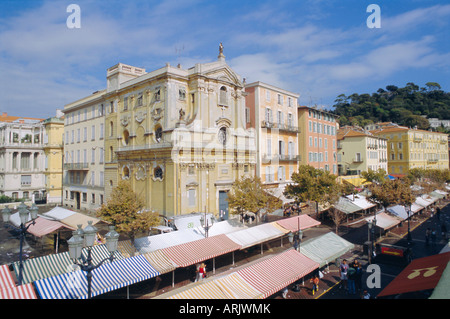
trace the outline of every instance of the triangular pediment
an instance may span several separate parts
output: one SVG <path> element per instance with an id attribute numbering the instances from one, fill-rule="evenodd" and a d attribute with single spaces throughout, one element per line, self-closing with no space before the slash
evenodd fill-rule
<path id="1" fill-rule="evenodd" d="M 202 75 L 206 76 L 206 77 L 220 81 L 231 83 L 238 86 L 243 86 L 240 76 L 229 67 L 226 63 L 221 61 L 210 63 L 202 65 Z"/>

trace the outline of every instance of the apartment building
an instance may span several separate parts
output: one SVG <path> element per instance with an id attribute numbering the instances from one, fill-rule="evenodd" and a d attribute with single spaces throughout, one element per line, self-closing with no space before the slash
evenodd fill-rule
<path id="1" fill-rule="evenodd" d="M 298 169 L 298 162 L 299 158 L 298 147 L 298 133 L 299 133 L 297 113 L 297 107 L 299 95 L 277 87 L 261 82 L 255 82 L 245 85 L 246 101 L 246 127 L 255 129 L 256 141 L 256 170 L 255 174 L 260 177 L 263 183 L 267 186 L 284 188 L 285 183 L 290 181 L 292 173 Z"/>
<path id="2" fill-rule="evenodd" d="M 384 123 L 378 125 L 377 129 L 370 131 L 375 135 L 387 139 L 388 170 L 389 174 L 401 176 L 405 174 L 412 168 L 439 169 L 447 169 L 449 165 L 448 134 L 400 126 L 394 123 Z"/>
<path id="3" fill-rule="evenodd" d="M 321 110 L 317 108 L 304 106 L 298 106 L 298 122 L 300 134 L 299 133 L 298 144 L 300 158 L 299 165 L 310 165 L 316 168 L 323 169 L 337 175 L 338 174 L 337 159 L 337 131 L 338 129 L 337 116 L 325 110 Z"/>
<path id="4" fill-rule="evenodd" d="M 44 137 L 45 131 L 42 123 L 43 119 L 10 116 L 6 113 L 2 113 L 0 117 L 0 194 L 8 196 L 17 199 L 34 199 L 38 200 L 46 198 L 46 190 L 44 170 L 45 158 L 43 147 L 44 147 Z"/>
<path id="5" fill-rule="evenodd" d="M 387 172 L 388 170 L 387 157 L 387 139 L 375 135 L 359 127 L 345 126 L 338 129 L 337 141 L 338 155 L 338 171 L 339 175 L 360 175 L 363 171 L 383 169 Z"/>
<path id="6" fill-rule="evenodd" d="M 104 138 L 105 104 L 103 95 L 106 91 L 98 91 L 89 96 L 64 106 L 64 156 L 63 161 L 64 165 L 63 176 L 63 205 L 69 208 L 81 210 L 94 210 L 99 208 L 104 201 Z"/>

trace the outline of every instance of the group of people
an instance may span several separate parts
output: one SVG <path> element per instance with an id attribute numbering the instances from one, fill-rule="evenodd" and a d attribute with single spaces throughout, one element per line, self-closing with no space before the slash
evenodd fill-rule
<path id="1" fill-rule="evenodd" d="M 362 285 L 362 281 L 363 269 L 361 263 L 355 258 L 352 263 L 348 263 L 346 259 L 343 259 L 339 267 L 340 278 L 341 280 L 339 288 L 346 290 L 347 294 L 352 295 L 356 295 L 357 291 L 361 293 L 361 297 L 368 300 L 368 293 L 366 290 L 362 291 L 363 286 Z"/>

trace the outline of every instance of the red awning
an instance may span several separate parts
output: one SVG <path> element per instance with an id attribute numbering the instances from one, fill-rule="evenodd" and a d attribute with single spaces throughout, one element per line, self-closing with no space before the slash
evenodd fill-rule
<path id="1" fill-rule="evenodd" d="M 233 251 L 239 250 L 241 246 L 230 239 L 224 234 L 214 236 L 164 248 L 160 250 L 174 263 L 179 267 L 184 267 L 192 265 Z"/>
<path id="2" fill-rule="evenodd" d="M 16 286 L 15 285 L 14 279 L 12 275 L 8 265 L 4 265 L 0 266 L 0 290 L 5 289 L 12 287 Z"/>
<path id="3" fill-rule="evenodd" d="M 284 252 L 247 267 L 237 272 L 242 278 L 257 290 L 263 293 L 263 298 L 266 298 L 282 289 L 292 283 L 310 273 L 319 267 L 319 264 L 293 249 L 290 249 Z"/>
<path id="4" fill-rule="evenodd" d="M 305 214 L 304 215 L 296 216 L 276 221 L 277 224 L 288 230 L 293 232 L 298 231 L 299 226 L 298 226 L 300 223 L 300 229 L 305 229 L 317 226 L 321 224 L 320 222 L 316 220 Z"/>
<path id="5" fill-rule="evenodd" d="M 379 297 L 399 294 L 424 290 L 433 289 L 435 288 L 440 279 L 442 274 L 450 260 L 450 252 L 439 254 L 427 257 L 416 259 L 411 262 L 396 278 L 376 296 Z"/>
<path id="6" fill-rule="evenodd" d="M 30 226 L 27 231 L 32 234 L 38 237 L 42 237 L 55 231 L 61 228 L 65 228 L 71 230 L 75 230 L 75 229 L 58 221 L 55 221 L 47 219 L 42 217 L 39 217 L 35 219 L 35 224 Z"/>
<path id="7" fill-rule="evenodd" d="M 37 297 L 32 283 L 28 283 L 28 284 L 9 288 L 7 289 L 0 290 L 0 299 L 37 299 Z"/>

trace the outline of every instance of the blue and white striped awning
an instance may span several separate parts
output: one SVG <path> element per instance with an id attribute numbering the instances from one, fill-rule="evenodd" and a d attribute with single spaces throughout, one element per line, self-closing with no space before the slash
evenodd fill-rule
<path id="1" fill-rule="evenodd" d="M 158 276 L 159 272 L 155 270 L 144 256 L 140 255 L 104 264 L 92 272 L 92 297 L 96 296 L 145 280 Z M 67 273 L 56 276 L 36 281 L 35 286 L 41 299 L 88 299 L 86 272 L 79 270 Z"/>

